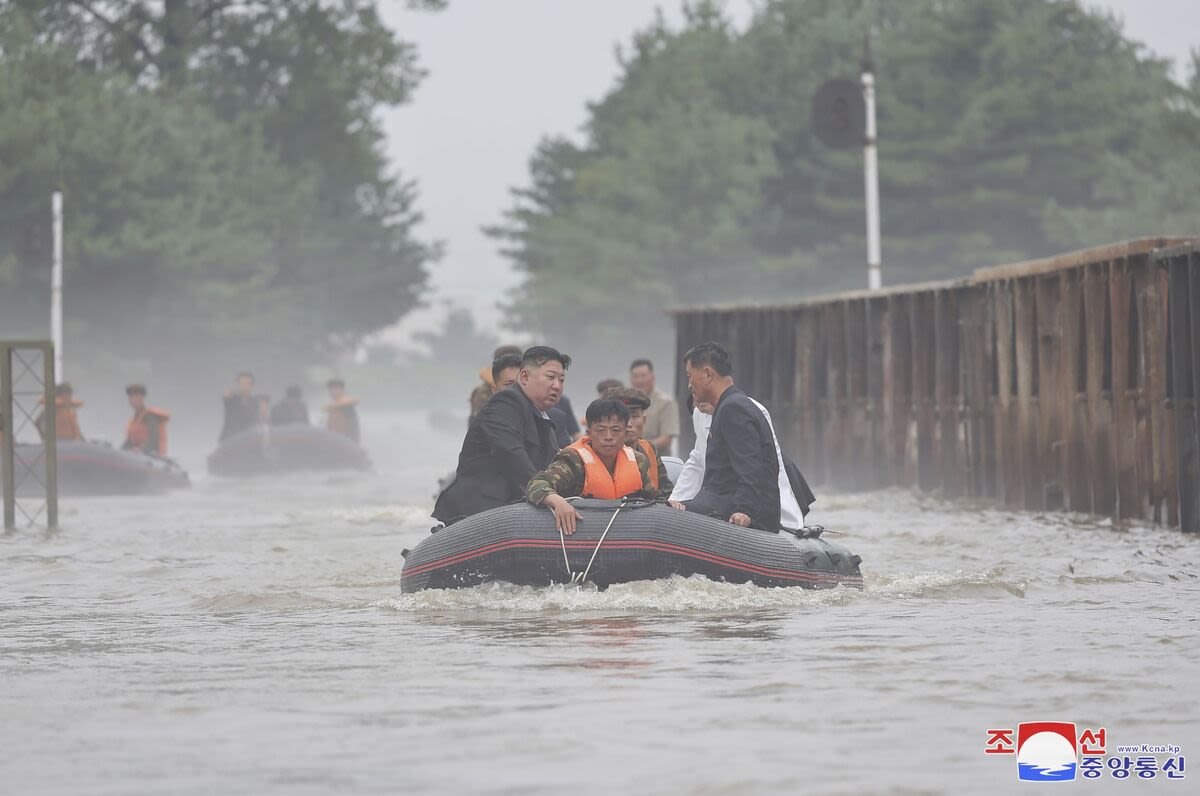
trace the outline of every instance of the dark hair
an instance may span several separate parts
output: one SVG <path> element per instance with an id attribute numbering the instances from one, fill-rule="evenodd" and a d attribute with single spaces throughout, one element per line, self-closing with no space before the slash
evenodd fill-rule
<path id="1" fill-rule="evenodd" d="M 597 383 L 596 390 L 598 394 L 602 395 L 612 389 L 617 389 L 622 387 L 625 385 L 620 380 L 613 378 L 606 378 Z"/>
<path id="2" fill-rule="evenodd" d="M 250 371 L 241 371 L 236 375 L 235 379 L 248 378 L 252 381 L 256 380 L 254 376 Z"/>
<path id="3" fill-rule="evenodd" d="M 144 396 L 147 394 L 147 389 L 143 384 L 135 383 L 127 386 L 125 390 L 126 395 L 129 396 L 136 394 Z"/>
<path id="4" fill-rule="evenodd" d="M 600 397 L 603 399 L 610 399 L 619 401 L 631 408 L 639 408 L 646 411 L 650 406 L 651 400 L 644 392 L 632 387 L 620 387 L 608 390 Z"/>
<path id="5" fill-rule="evenodd" d="M 285 394 L 287 398 L 302 398 L 302 389 L 297 385 L 291 385 L 286 388 Z"/>
<path id="6" fill-rule="evenodd" d="M 522 353 L 522 347 L 515 345 L 501 345 L 494 350 L 493 357 L 493 361 L 506 355 L 513 354 L 520 356 Z"/>
<path id="7" fill-rule="evenodd" d="M 62 382 L 57 384 L 54 391 L 55 395 L 60 395 L 73 394 L 73 388 L 69 382 Z"/>
<path id="8" fill-rule="evenodd" d="M 564 371 L 569 369 L 571 362 L 571 357 L 550 346 L 531 346 L 523 352 L 521 364 L 521 368 L 541 367 L 552 361 L 556 361 L 563 366 Z"/>
<path id="9" fill-rule="evenodd" d="M 642 366 L 647 367 L 651 372 L 655 371 L 652 362 L 648 359 L 644 358 L 640 358 L 633 361 L 630 366 L 630 371 Z"/>
<path id="10" fill-rule="evenodd" d="M 345 388 L 345 383 L 343 379 L 337 378 L 332 378 L 327 381 L 326 386 L 328 388 L 338 387 Z"/>
<path id="11" fill-rule="evenodd" d="M 600 398 L 590 403 L 586 411 L 585 418 L 589 425 L 607 418 L 616 417 L 628 424 L 630 417 L 629 409 L 620 400 Z"/>
<path id="12" fill-rule="evenodd" d="M 513 353 L 506 353 L 499 356 L 493 361 L 491 369 L 493 383 L 499 382 L 500 374 L 505 370 L 512 368 L 520 368 L 522 364 L 522 358 L 519 352 Z"/>
<path id="13" fill-rule="evenodd" d="M 728 351 L 717 343 L 711 341 L 697 345 L 685 353 L 683 360 L 685 364 L 693 367 L 708 366 L 721 377 L 730 376 L 732 372 L 732 367 Z"/>

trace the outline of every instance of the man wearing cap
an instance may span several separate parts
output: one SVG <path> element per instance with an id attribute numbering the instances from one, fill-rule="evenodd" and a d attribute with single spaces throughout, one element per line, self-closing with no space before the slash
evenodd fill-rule
<path id="1" fill-rule="evenodd" d="M 649 462 L 651 483 L 655 491 L 664 495 L 670 494 L 673 486 L 656 445 L 651 441 L 643 438 L 646 419 L 646 412 L 651 402 L 650 398 L 642 391 L 632 387 L 611 388 L 604 394 L 603 398 L 620 401 L 629 409 L 630 417 L 626 439 L 627 446 L 643 454 Z"/>

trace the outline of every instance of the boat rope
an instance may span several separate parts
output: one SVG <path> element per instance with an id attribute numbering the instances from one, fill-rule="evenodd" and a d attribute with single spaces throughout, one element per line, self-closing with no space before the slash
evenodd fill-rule
<path id="1" fill-rule="evenodd" d="M 568 583 L 573 584 L 576 582 L 576 574 L 572 571 L 565 545 L 565 537 L 560 526 L 558 528 L 566 570 L 569 579 Z"/>
<path id="2" fill-rule="evenodd" d="M 582 575 L 578 580 L 578 584 L 582 585 L 586 580 L 596 556 L 616 518 L 624 507 L 622 504 L 615 510 L 598 542 L 588 563 Z"/>

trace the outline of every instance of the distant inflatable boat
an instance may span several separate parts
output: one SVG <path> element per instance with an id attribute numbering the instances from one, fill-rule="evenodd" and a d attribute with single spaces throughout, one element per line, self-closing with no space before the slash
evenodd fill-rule
<path id="1" fill-rule="evenodd" d="M 370 461 L 364 449 L 345 436 L 319 427 L 301 424 L 273 426 L 260 426 L 232 435 L 225 440 L 208 456 L 208 472 L 214 476 L 243 477 L 307 470 L 362 470 L 370 467 Z"/>
<path id="2" fill-rule="evenodd" d="M 843 585 L 861 587 L 860 557 L 814 532 L 800 536 L 742 528 L 723 521 L 679 511 L 658 503 L 587 500 L 573 501 L 583 518 L 574 535 L 560 537 L 551 511 L 520 502 L 471 516 L 432 534 L 406 553 L 400 584 L 402 592 L 470 587 L 496 581 L 529 586 L 545 586 L 585 579 L 602 588 L 612 584 L 699 574 L 711 580 L 771 587 L 796 586 L 818 590 Z"/>
<path id="3" fill-rule="evenodd" d="M 59 495 L 68 496 L 133 495 L 161 493 L 191 486 L 188 474 L 173 460 L 135 451 L 118 449 L 105 442 L 91 441 L 59 440 L 56 446 Z M 44 445 L 19 444 L 14 447 L 14 457 L 23 462 L 40 479 L 44 473 Z M 17 489 L 18 493 L 40 492 L 43 488 L 40 482 L 18 471 L 16 476 L 22 479 Z"/>

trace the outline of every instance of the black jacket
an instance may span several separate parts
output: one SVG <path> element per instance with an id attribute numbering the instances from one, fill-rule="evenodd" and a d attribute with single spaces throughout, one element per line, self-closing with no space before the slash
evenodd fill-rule
<path id="1" fill-rule="evenodd" d="M 493 395 L 471 422 L 460 453 L 455 479 L 440 495 L 434 507 L 433 517 L 448 524 L 458 519 L 521 499 L 528 483 L 536 473 L 548 466 L 558 450 L 553 426 L 525 395 L 517 384 Z"/>
<path id="2" fill-rule="evenodd" d="M 224 408 L 224 419 L 219 439 L 222 441 L 232 435 L 252 427 L 258 423 L 258 400 L 252 396 L 244 398 L 241 394 L 235 393 L 223 398 Z"/>
<path id="3" fill-rule="evenodd" d="M 734 385 L 723 393 L 715 408 L 707 446 L 704 478 L 698 495 L 686 503 L 688 510 L 717 516 L 725 521 L 734 513 L 744 513 L 750 517 L 752 526 L 764 530 L 777 531 L 780 524 L 779 468 L 772 429 L 763 412 Z"/>
<path id="4" fill-rule="evenodd" d="M 271 408 L 271 425 L 310 424 L 307 406 L 304 401 L 299 399 L 286 398 Z"/>

